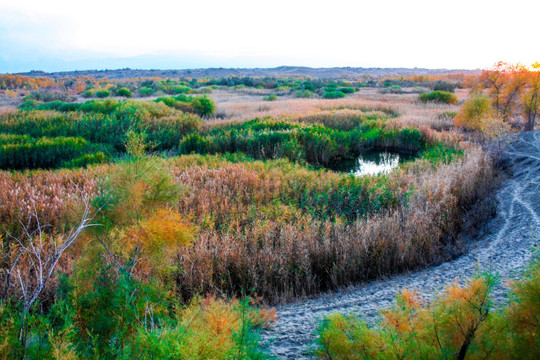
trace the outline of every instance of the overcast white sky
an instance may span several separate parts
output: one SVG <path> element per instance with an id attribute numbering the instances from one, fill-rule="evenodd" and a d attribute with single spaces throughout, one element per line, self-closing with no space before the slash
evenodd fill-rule
<path id="1" fill-rule="evenodd" d="M 91 1 L 37 0 L 0 0 L 0 73 L 14 71 L 128 67 L 151 68 L 224 67 L 267 67 L 279 65 L 389 67 L 468 68 L 488 67 L 498 60 L 528 63 L 540 60 L 539 22 L 540 0 L 491 1 L 469 0 L 438 1 L 434 0 L 324 1 L 268 0 L 264 1 L 246 0 L 136 1 L 95 0 Z"/>

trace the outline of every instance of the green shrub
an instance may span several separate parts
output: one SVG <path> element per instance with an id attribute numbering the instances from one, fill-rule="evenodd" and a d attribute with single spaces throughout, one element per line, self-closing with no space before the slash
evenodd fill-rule
<path id="1" fill-rule="evenodd" d="M 140 87 L 138 91 L 141 97 L 147 97 L 152 95 L 156 92 L 155 91 L 153 88 L 149 87 Z"/>
<path id="2" fill-rule="evenodd" d="M 84 91 L 82 95 L 85 98 L 91 98 L 95 96 L 96 96 L 96 94 L 95 90 L 91 89 Z"/>
<path id="3" fill-rule="evenodd" d="M 125 87 L 121 87 L 116 90 L 116 96 L 125 97 L 131 97 L 132 95 L 131 90 Z"/>
<path id="4" fill-rule="evenodd" d="M 190 103 L 196 114 L 200 116 L 208 116 L 212 114 L 214 112 L 216 103 L 205 95 L 201 97 L 196 97 L 192 99 Z"/>
<path id="5" fill-rule="evenodd" d="M 59 110 L 60 107 L 65 104 L 64 102 L 60 101 L 51 101 L 53 102 L 42 103 L 36 106 L 35 109 L 38 110 Z"/>
<path id="6" fill-rule="evenodd" d="M 80 109 L 82 104 L 76 103 L 67 103 L 60 101 L 53 101 L 48 103 L 40 104 L 32 104 L 34 105 L 33 109 L 38 110 L 53 110 L 65 112 L 70 111 L 76 111 Z M 24 110 L 30 110 L 30 104 L 25 104 L 25 108 L 21 108 Z"/>
<path id="7" fill-rule="evenodd" d="M 116 99 L 107 99 L 105 100 L 91 100 L 81 104 L 80 109 L 81 111 L 89 113 L 94 113 L 109 114 L 116 110 L 119 103 Z"/>
<path id="8" fill-rule="evenodd" d="M 23 102 L 18 108 L 21 110 L 33 110 L 40 104 L 38 101 L 34 100 L 30 100 Z"/>
<path id="9" fill-rule="evenodd" d="M 431 86 L 432 90 L 437 91 L 442 91 L 454 93 L 456 88 L 458 84 L 450 82 L 440 80 L 431 84 Z"/>
<path id="10" fill-rule="evenodd" d="M 170 107 L 174 107 L 174 106 L 177 101 L 175 98 L 171 97 L 159 97 L 153 101 L 158 102 L 162 102 L 166 105 Z"/>
<path id="11" fill-rule="evenodd" d="M 277 96 L 273 94 L 271 94 L 263 97 L 263 101 L 275 101 L 277 98 Z"/>
<path id="12" fill-rule="evenodd" d="M 398 85 L 393 85 L 388 88 L 390 93 L 397 94 L 399 94 L 403 92 L 401 87 Z"/>
<path id="13" fill-rule="evenodd" d="M 312 92 L 316 90 L 316 86 L 311 81 L 307 80 L 308 81 L 304 81 L 302 84 L 305 90 L 311 91 Z"/>
<path id="14" fill-rule="evenodd" d="M 175 97 L 160 97 L 154 100 L 156 102 L 162 102 L 168 106 L 184 112 L 196 113 L 192 103 L 193 97 L 184 95 L 185 94 L 181 94 Z"/>
<path id="15" fill-rule="evenodd" d="M 106 90 L 99 90 L 95 92 L 95 96 L 99 98 L 105 98 L 110 96 L 110 91 Z"/>
<path id="16" fill-rule="evenodd" d="M 328 91 L 336 91 L 336 90 L 338 86 L 338 84 L 336 83 L 331 83 L 327 84 L 325 88 L 327 92 Z"/>
<path id="17" fill-rule="evenodd" d="M 80 110 L 82 104 L 78 103 L 61 103 L 56 110 L 63 112 L 76 111 Z"/>
<path id="18" fill-rule="evenodd" d="M 323 99 L 334 99 L 343 98 L 346 96 L 345 93 L 344 93 L 340 91 L 328 91 L 323 94 Z"/>
<path id="19" fill-rule="evenodd" d="M 355 89 L 352 87 L 340 87 L 342 88 L 338 88 L 337 90 L 342 92 L 346 94 L 350 94 L 355 92 Z"/>
<path id="20" fill-rule="evenodd" d="M 424 93 L 419 95 L 419 100 L 424 103 L 433 102 L 448 104 L 458 104 L 458 101 L 457 96 L 449 92 L 443 91 L 432 91 L 430 92 Z"/>
<path id="21" fill-rule="evenodd" d="M 170 94 L 179 94 L 190 93 L 191 89 L 190 87 L 184 86 L 171 86 L 166 92 Z"/>
<path id="22" fill-rule="evenodd" d="M 301 90 L 296 92 L 295 95 L 298 98 L 312 98 L 313 96 L 313 92 L 309 90 L 305 89 L 306 90 Z"/>

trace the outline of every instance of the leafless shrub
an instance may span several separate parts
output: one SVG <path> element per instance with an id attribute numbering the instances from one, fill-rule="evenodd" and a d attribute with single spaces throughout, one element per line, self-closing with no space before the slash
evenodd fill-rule
<path id="1" fill-rule="evenodd" d="M 2 278 L 3 282 L 0 289 L 0 306 L 9 297 L 18 296 L 22 302 L 22 309 L 19 339 L 24 345 L 26 341 L 26 329 L 25 318 L 29 311 L 45 289 L 47 283 L 51 278 L 63 254 L 75 243 L 82 231 L 93 225 L 92 221 L 95 215 L 92 211 L 87 199 L 84 199 L 84 209 L 79 222 L 66 233 L 60 234 L 46 232 L 45 229 L 51 225 L 41 223 L 36 211 L 26 225 L 22 223 L 23 236 L 15 236 L 8 234 L 8 241 L 4 242 L 6 258 L 2 267 Z"/>

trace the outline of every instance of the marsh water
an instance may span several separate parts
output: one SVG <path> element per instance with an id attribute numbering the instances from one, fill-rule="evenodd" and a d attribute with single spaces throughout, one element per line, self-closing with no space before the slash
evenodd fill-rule
<path id="1" fill-rule="evenodd" d="M 335 171 L 344 172 L 358 176 L 384 174 L 389 172 L 400 164 L 407 161 L 414 159 L 415 155 L 398 152 L 370 150 L 361 153 L 356 159 L 350 160 L 344 160 L 335 163 L 328 167 Z"/>

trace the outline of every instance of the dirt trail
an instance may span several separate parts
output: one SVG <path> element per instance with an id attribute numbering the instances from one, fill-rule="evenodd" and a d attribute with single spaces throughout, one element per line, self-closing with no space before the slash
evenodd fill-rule
<path id="1" fill-rule="evenodd" d="M 452 261 L 433 267 L 373 282 L 345 291 L 325 295 L 319 298 L 299 303 L 288 304 L 277 308 L 279 318 L 273 329 L 263 334 L 263 340 L 269 342 L 268 348 L 278 359 L 310 359 L 306 352 L 313 340 L 313 332 L 321 318 L 334 312 L 362 314 L 368 321 L 374 319 L 380 309 L 391 305 L 397 291 L 405 287 L 418 290 L 428 296 L 443 289 L 444 285 L 457 279 L 462 282 L 469 278 L 479 269 L 497 271 L 502 277 L 501 285 L 495 290 L 495 300 L 504 301 L 504 279 L 510 279 L 530 261 L 531 249 L 539 244 L 540 212 L 540 131 L 521 133 L 516 141 L 506 151 L 513 172 L 512 176 L 501 185 L 496 194 L 498 202 L 496 216 L 487 223 L 487 234 L 470 244 L 466 254 Z"/>

